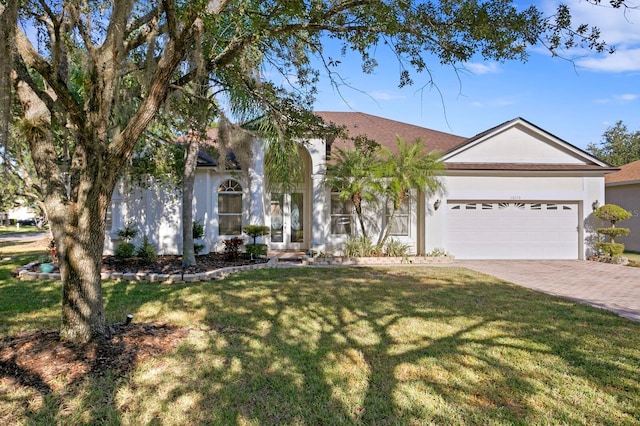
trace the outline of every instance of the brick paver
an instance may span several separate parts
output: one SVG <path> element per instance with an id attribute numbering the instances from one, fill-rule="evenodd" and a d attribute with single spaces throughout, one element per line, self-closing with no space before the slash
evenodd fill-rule
<path id="1" fill-rule="evenodd" d="M 622 316 L 640 322 L 640 268 L 587 261 L 573 260 L 456 260 L 454 264 L 487 274 L 518 285 L 546 293 L 565 297 L 582 303 L 612 311 Z"/>

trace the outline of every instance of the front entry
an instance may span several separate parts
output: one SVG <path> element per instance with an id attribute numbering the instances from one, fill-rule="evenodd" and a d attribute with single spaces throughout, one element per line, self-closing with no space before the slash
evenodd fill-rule
<path id="1" fill-rule="evenodd" d="M 301 191 L 288 194 L 272 193 L 270 206 L 271 226 L 271 248 L 277 250 L 303 250 L 308 248 L 309 235 L 310 231 L 307 225 L 309 218 L 306 202 L 305 192 Z"/>

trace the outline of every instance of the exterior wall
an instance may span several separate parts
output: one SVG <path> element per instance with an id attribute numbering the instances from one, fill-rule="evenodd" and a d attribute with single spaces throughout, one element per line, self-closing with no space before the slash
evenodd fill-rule
<path id="1" fill-rule="evenodd" d="M 593 251 L 593 239 L 595 235 L 594 218 L 591 206 L 593 202 L 597 200 L 601 203 L 604 198 L 604 177 L 558 176 L 542 176 L 534 177 L 516 173 L 509 174 L 505 173 L 500 175 L 479 174 L 446 176 L 445 181 L 447 195 L 441 199 L 441 206 L 437 211 L 433 207 L 435 199 L 426 200 L 427 210 L 425 237 L 425 249 L 427 253 L 437 248 L 447 250 L 447 236 L 444 232 L 447 227 L 447 212 L 446 205 L 449 200 L 509 201 L 542 201 L 577 202 L 579 207 L 579 238 L 582 242 L 580 249 L 580 258 L 588 257 Z"/>
<path id="2" fill-rule="evenodd" d="M 158 185 L 151 185 L 149 189 L 131 187 L 121 182 L 116 188 L 112 197 L 111 212 L 111 228 L 106 230 L 105 241 L 105 254 L 112 254 L 116 247 L 121 241 L 117 235 L 117 231 L 125 227 L 129 223 L 138 230 L 138 235 L 132 242 L 137 245 L 141 243 L 144 236 L 156 247 L 158 254 L 170 254 L 181 252 L 181 198 L 178 192 L 172 189 Z"/>
<path id="3" fill-rule="evenodd" d="M 625 250 L 634 251 L 640 251 L 640 182 L 631 184 L 610 185 L 606 187 L 606 203 L 618 205 L 631 212 L 632 216 L 630 219 L 615 225 L 621 227 L 629 228 L 631 232 L 628 236 L 616 238 L 616 242 L 625 243 Z M 602 223 L 601 226 L 606 227 L 608 223 Z"/>
<path id="4" fill-rule="evenodd" d="M 584 160 L 577 157 L 573 154 L 564 150 L 556 143 L 552 143 L 548 138 L 544 138 L 541 134 L 532 132 L 521 126 L 510 127 L 486 140 L 481 140 L 476 145 L 472 144 L 466 149 L 455 155 L 451 161 L 466 163 L 509 163 L 572 164 L 585 164 Z"/>

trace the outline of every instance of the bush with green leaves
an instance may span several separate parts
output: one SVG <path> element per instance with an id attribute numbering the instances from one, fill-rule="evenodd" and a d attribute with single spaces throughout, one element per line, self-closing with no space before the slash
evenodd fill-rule
<path id="1" fill-rule="evenodd" d="M 194 240 L 197 240 L 203 238 L 205 234 L 204 228 L 204 224 L 200 221 L 193 221 L 192 230 L 192 235 Z M 205 244 L 195 243 L 194 241 L 194 251 L 197 256 L 206 246 Z"/>
<path id="2" fill-rule="evenodd" d="M 378 255 L 379 253 L 376 246 L 366 237 L 353 237 L 346 240 L 345 245 L 345 256 L 350 257 L 366 257 Z"/>
<path id="3" fill-rule="evenodd" d="M 132 222 L 127 222 L 127 223 L 124 228 L 120 229 L 116 232 L 118 237 L 126 242 L 129 242 L 135 238 L 138 234 L 138 230 L 133 226 Z"/>
<path id="4" fill-rule="evenodd" d="M 114 255 L 119 258 L 125 259 L 130 258 L 134 256 L 136 252 L 136 248 L 134 244 L 129 242 L 125 242 L 118 245 L 115 250 Z"/>
<path id="5" fill-rule="evenodd" d="M 612 204 L 606 204 L 596 209 L 595 214 L 596 217 L 601 220 L 610 222 L 611 226 L 607 228 L 598 228 L 596 232 L 609 238 L 609 241 L 595 243 L 597 248 L 607 255 L 613 258 L 621 257 L 624 252 L 624 244 L 615 242 L 615 238 L 628 235 L 630 233 L 630 229 L 626 228 L 616 228 L 615 223 L 629 219 L 632 215 L 631 213 L 619 206 Z"/>
<path id="6" fill-rule="evenodd" d="M 248 256 L 253 259 L 258 258 L 263 256 L 267 256 L 268 248 L 266 244 L 246 244 L 245 246 L 246 252 Z"/>
<path id="7" fill-rule="evenodd" d="M 411 250 L 411 246 L 407 244 L 403 243 L 399 240 L 391 238 L 387 242 L 385 246 L 384 252 L 390 257 L 400 257 L 405 258 L 409 256 Z"/>
<path id="8" fill-rule="evenodd" d="M 114 254 L 116 257 L 124 259 L 133 257 L 136 253 L 136 249 L 134 244 L 129 241 L 133 240 L 138 234 L 138 230 L 133 226 L 132 222 L 127 222 L 124 228 L 117 230 L 117 236 L 125 242 L 119 244 L 115 249 Z"/>
<path id="9" fill-rule="evenodd" d="M 252 244 L 256 244 L 256 238 L 262 236 L 267 235 L 271 232 L 270 227 L 261 225 L 248 225 L 243 228 L 243 232 L 252 238 Z"/>
<path id="10" fill-rule="evenodd" d="M 447 251 L 445 249 L 441 248 L 434 248 L 434 249 L 427 253 L 426 256 L 429 257 L 444 257 L 449 255 Z"/>
<path id="11" fill-rule="evenodd" d="M 146 260 L 152 260 L 157 257 L 157 253 L 155 248 L 152 244 L 148 242 L 147 236 L 144 236 L 142 245 L 138 247 L 136 254 L 138 258 L 139 257 Z"/>

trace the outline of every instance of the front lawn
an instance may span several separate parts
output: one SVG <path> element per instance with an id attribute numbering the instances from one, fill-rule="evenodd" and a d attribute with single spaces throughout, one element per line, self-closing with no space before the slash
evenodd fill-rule
<path id="1" fill-rule="evenodd" d="M 175 285 L 108 281 L 103 288 L 108 321 L 121 321 L 127 313 L 134 313 L 136 322 L 162 322 L 190 329 L 187 338 L 173 351 L 142 362 L 127 374 L 89 374 L 71 386 L 60 386 L 65 377 L 53 378 L 47 387 L 19 384 L 0 379 L 0 424 L 189 424 L 240 425 L 509 424 L 637 424 L 640 420 L 640 325 L 613 314 L 518 287 L 460 268 L 401 267 L 397 268 L 310 268 L 276 269 L 242 273 L 220 281 Z M 59 320 L 60 283 L 20 282 L 7 276 L 16 260 L 0 263 L 0 338 L 42 328 L 55 329 Z"/>

